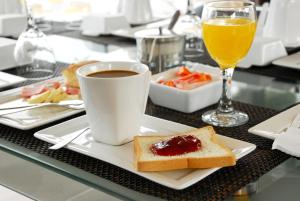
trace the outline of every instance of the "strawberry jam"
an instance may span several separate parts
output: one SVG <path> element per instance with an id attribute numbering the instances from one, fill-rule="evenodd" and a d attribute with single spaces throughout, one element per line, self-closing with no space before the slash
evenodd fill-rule
<path id="1" fill-rule="evenodd" d="M 192 135 L 183 135 L 179 136 L 176 136 L 164 141 L 160 141 L 151 145 L 150 149 L 155 155 L 166 156 L 171 156 L 180 155 L 192 152 L 198 151 L 201 147 L 201 142 L 199 139 Z"/>

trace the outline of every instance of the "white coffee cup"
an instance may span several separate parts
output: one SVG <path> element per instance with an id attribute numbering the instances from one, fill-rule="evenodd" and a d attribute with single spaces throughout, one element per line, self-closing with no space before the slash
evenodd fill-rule
<path id="1" fill-rule="evenodd" d="M 77 70 L 77 76 L 79 80 L 80 87 L 86 110 L 88 120 L 94 139 L 101 142 L 113 145 L 118 145 L 123 144 L 132 140 L 134 136 L 138 134 L 142 121 L 148 96 L 151 73 L 146 65 L 135 62 L 97 62 L 99 63 L 90 64 L 82 67 Z M 101 78 L 86 76 L 90 74 L 101 71 L 108 71 L 111 70 L 124 70 L 133 71 L 139 74 L 124 77 L 106 78 Z"/>

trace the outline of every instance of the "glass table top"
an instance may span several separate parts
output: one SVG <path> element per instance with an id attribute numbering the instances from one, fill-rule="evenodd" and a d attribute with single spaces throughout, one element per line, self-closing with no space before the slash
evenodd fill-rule
<path id="1" fill-rule="evenodd" d="M 299 85 L 295 82 L 283 81 L 279 81 L 273 78 L 259 75 L 255 75 L 247 72 L 236 71 L 233 78 L 232 91 L 233 100 L 273 109 L 277 110 L 281 110 L 291 105 L 300 101 Z M 25 159 L 71 178 L 104 192 L 125 200 L 153 200 L 157 198 L 131 190 L 99 177 L 64 163 L 36 153 L 5 141 L 0 141 L 0 149 Z M 135 50 L 134 46 L 124 47 L 120 48 L 116 46 L 103 45 L 81 40 L 71 41 L 68 43 L 76 46 L 72 53 L 67 53 L 70 49 L 70 47 L 60 42 L 61 38 L 57 36 L 52 36 L 54 45 L 54 49 L 59 49 L 58 60 L 64 62 L 73 62 L 82 59 L 90 59 L 107 60 L 115 58 L 130 59 L 135 59 Z M 291 179 L 291 185 L 300 184 L 300 179 L 296 176 L 299 171 L 300 163 L 295 159 L 290 159 L 279 166 L 262 177 L 254 184 L 256 193 L 249 195 L 244 193 L 243 196 L 229 198 L 228 200 L 235 200 L 239 199 L 248 200 L 267 200 L 261 198 L 267 198 L 271 201 L 272 192 L 276 193 L 275 189 L 280 188 L 280 185 L 286 185 L 287 180 L 282 181 L 282 179 Z M 272 186 L 275 185 L 274 190 Z"/>

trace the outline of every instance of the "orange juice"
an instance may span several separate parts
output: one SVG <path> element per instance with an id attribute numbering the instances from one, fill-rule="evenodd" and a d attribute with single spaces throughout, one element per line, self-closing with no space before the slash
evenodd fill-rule
<path id="1" fill-rule="evenodd" d="M 217 18 L 215 19 L 211 19 L 203 22 L 202 26 L 203 30 L 203 39 L 205 43 L 207 49 L 211 57 L 219 64 L 222 69 L 231 68 L 235 67 L 240 60 L 245 57 L 248 51 L 251 46 L 255 33 L 256 29 L 256 25 L 255 21 L 249 19 L 241 18 L 232 19 L 228 18 Z"/>

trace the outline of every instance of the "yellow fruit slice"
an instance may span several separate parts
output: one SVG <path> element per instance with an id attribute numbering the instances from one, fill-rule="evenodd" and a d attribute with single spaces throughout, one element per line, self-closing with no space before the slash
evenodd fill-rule
<path id="1" fill-rule="evenodd" d="M 57 103 L 63 100 L 65 100 L 65 99 L 67 96 L 67 94 L 62 91 L 61 92 L 54 97 L 53 96 L 52 102 L 53 102 Z"/>
<path id="2" fill-rule="evenodd" d="M 45 102 L 45 101 L 50 94 L 50 91 L 49 90 L 45 92 L 37 95 L 32 96 L 31 98 L 26 101 L 31 104 L 41 103 Z"/>
<path id="3" fill-rule="evenodd" d="M 62 94 L 62 90 L 61 87 L 57 89 L 54 89 L 56 88 L 51 89 L 51 91 L 49 95 L 45 101 L 46 102 L 54 102 L 55 104 L 55 101 L 56 97 L 60 95 L 61 92 Z"/>
<path id="4" fill-rule="evenodd" d="M 64 100 L 79 100 L 80 99 L 79 95 L 67 95 L 66 99 Z"/>

